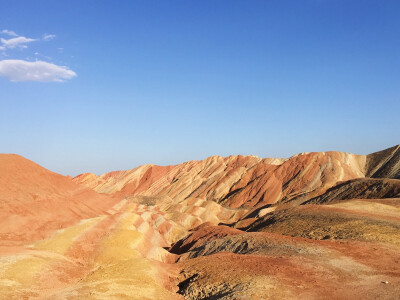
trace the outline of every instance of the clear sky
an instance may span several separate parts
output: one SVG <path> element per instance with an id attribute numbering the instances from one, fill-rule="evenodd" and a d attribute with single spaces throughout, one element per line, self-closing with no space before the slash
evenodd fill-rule
<path id="1" fill-rule="evenodd" d="M 299 152 L 334 150 L 365 154 L 400 144 L 400 0 L 361 0 L 189 1 L 36 1 L 0 0 L 0 152 L 20 154 L 55 172 L 73 175 L 84 172 L 102 173 L 110 170 L 128 169 L 147 163 L 166 165 L 216 155 L 252 154 L 262 157 L 287 157 Z"/>

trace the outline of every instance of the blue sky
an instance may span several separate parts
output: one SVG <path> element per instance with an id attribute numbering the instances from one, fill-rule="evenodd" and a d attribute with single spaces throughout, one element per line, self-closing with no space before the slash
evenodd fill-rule
<path id="1" fill-rule="evenodd" d="M 400 143 L 400 2 L 378 0 L 236 1 L 24 1 L 0 1 L 0 152 L 20 154 L 56 172 L 73 175 L 84 172 L 102 173 L 107 171 L 132 168 L 147 163 L 166 165 L 216 155 L 252 154 L 262 157 L 287 157 L 299 152 L 334 150 L 365 154 L 386 148 Z"/>

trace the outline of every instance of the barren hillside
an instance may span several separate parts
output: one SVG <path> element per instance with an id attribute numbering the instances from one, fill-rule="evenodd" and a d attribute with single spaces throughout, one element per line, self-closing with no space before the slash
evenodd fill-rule
<path id="1" fill-rule="evenodd" d="M 22 157 L 15 155 L 0 155 L 0 298 L 5 299 L 264 299 L 400 299 L 400 165 L 399 146 L 369 155 L 358 155 L 336 152 L 299 154 L 287 159 L 249 156 L 211 157 L 201 161 L 191 161 L 173 166 L 144 165 L 131 170 L 110 172 L 99 176 L 87 172 L 72 179 L 52 172 Z"/>

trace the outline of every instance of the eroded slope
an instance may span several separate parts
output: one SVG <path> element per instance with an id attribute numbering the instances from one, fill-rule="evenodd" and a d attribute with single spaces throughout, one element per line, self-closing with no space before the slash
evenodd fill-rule
<path id="1" fill-rule="evenodd" d="M 214 201 L 228 207 L 234 208 L 243 207 L 256 207 L 268 204 L 273 204 L 283 199 L 290 199 L 297 196 L 306 194 L 308 198 L 322 193 L 328 188 L 332 187 L 336 182 L 365 177 L 365 156 L 359 156 L 347 153 L 331 152 L 325 153 L 308 153 L 295 156 L 289 159 L 262 159 L 252 156 L 232 156 L 224 158 L 217 156 L 210 157 L 202 161 L 191 161 L 175 166 L 162 167 L 150 165 L 146 165 L 129 171 L 121 171 L 108 173 L 98 176 L 91 174 L 83 174 L 74 178 L 75 182 L 82 183 L 98 192 L 121 196 L 143 195 L 148 196 L 166 196 L 178 202 L 188 198 L 196 198 Z"/>
<path id="2" fill-rule="evenodd" d="M 145 165 L 132 170 L 111 172 L 98 176 L 87 173 L 71 179 L 51 172 L 19 156 L 0 154 L 0 298 L 9 299 L 209 299 L 379 299 L 400 299 L 400 207 L 398 169 L 399 163 L 398 146 L 366 156 L 335 152 L 299 154 L 288 159 L 262 159 L 252 156 L 209 157 L 205 160 L 164 167 Z"/>

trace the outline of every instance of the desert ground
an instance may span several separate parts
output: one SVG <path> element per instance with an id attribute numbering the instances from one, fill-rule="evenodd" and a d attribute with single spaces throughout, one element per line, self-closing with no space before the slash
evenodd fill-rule
<path id="1" fill-rule="evenodd" d="M 201 161 L 191 161 L 172 166 L 145 165 L 125 171 L 115 171 L 101 175 L 86 173 L 73 178 L 54 173 L 21 156 L 10 154 L 0 154 L 0 299 L 400 299 L 400 145 L 385 150 L 367 155 L 333 152 L 302 153 L 289 158 L 259 158 L 255 156 L 213 156 Z"/>

